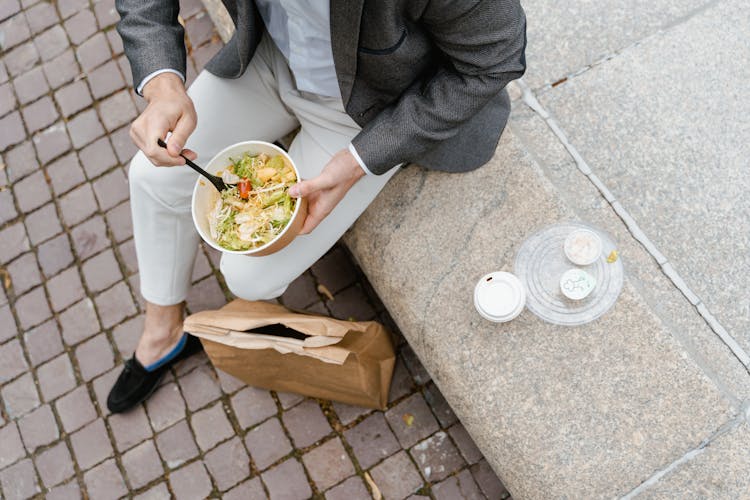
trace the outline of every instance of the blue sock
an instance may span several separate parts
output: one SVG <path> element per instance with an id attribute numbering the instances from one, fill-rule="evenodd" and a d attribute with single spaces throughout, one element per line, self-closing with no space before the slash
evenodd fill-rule
<path id="1" fill-rule="evenodd" d="M 149 365 L 144 367 L 145 370 L 149 372 L 156 370 L 172 360 L 182 351 L 186 343 L 188 335 L 184 334 L 183 336 L 177 344 L 167 355 L 160 359 Z"/>

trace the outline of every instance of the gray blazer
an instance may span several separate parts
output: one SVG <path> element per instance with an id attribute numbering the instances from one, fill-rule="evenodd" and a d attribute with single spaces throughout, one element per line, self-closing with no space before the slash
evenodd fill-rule
<path id="1" fill-rule="evenodd" d="M 487 162 L 492 155 L 508 117 L 510 106 L 505 86 L 525 71 L 525 16 L 518 0 L 331 0 L 331 33 L 334 62 L 346 111 L 363 128 L 352 143 L 372 173 L 379 174 L 402 162 L 413 162 L 432 169 L 456 172 L 471 170 Z M 179 8 L 178 0 L 115 0 L 121 19 L 117 27 L 132 68 L 135 83 L 157 69 L 172 68 L 185 72 L 184 32 L 177 20 Z M 205 67 L 219 77 L 239 78 L 248 66 L 264 30 L 262 21 L 253 0 L 223 0 L 237 28 L 233 38 Z"/>

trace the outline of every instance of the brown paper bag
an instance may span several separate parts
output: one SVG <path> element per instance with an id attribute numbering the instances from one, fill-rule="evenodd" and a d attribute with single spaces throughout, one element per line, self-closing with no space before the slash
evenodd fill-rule
<path id="1" fill-rule="evenodd" d="M 238 299 L 217 310 L 199 312 L 185 319 L 184 330 L 200 338 L 205 350 L 214 366 L 253 386 L 279 391 L 299 393 L 306 396 L 337 401 L 359 406 L 381 409 L 385 408 L 395 361 L 395 354 L 388 331 L 377 322 L 352 322 L 292 311 L 280 305 L 259 301 L 252 302 Z"/>

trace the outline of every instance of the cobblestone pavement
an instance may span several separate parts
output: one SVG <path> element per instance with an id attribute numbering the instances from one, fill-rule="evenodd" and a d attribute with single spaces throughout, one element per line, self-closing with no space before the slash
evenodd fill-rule
<path id="1" fill-rule="evenodd" d="M 403 338 L 395 334 L 400 349 L 387 411 L 381 412 L 251 388 L 213 368 L 202 354 L 175 367 L 151 399 L 127 415 L 109 415 L 103 401 L 124 360 L 131 355 L 140 332 L 142 316 L 130 223 L 126 163 L 134 152 L 126 129 L 144 103 L 130 91 L 130 73 L 115 26 L 114 1 L 60 0 L 56 2 L 4 0 L 0 3 L 0 166 L 0 271 L 5 284 L 0 290 L 0 497 L 9 499 L 33 497 L 106 499 L 111 498 L 309 498 L 345 499 L 370 498 L 375 484 L 386 498 L 506 498 L 506 492 Z M 396 332 L 397 328 L 343 247 L 336 246 L 292 285 L 280 300 L 283 304 L 345 319 L 379 319 Z M 218 254 L 202 247 L 196 263 L 188 308 L 193 311 L 221 306 L 229 297 L 218 270 Z M 190 80 L 221 44 L 198 0 L 191 0 L 182 4 L 190 51 Z"/>

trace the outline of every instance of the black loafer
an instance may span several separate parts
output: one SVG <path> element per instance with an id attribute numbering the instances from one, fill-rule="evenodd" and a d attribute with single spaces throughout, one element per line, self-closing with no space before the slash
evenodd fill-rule
<path id="1" fill-rule="evenodd" d="M 189 334 L 182 350 L 172 359 L 152 371 L 147 371 L 139 361 L 135 358 L 135 354 L 125 362 L 123 370 L 110 391 L 107 400 L 107 407 L 111 413 L 121 413 L 129 410 L 147 399 L 156 389 L 161 379 L 172 365 L 202 350 L 201 340 Z"/>

